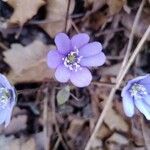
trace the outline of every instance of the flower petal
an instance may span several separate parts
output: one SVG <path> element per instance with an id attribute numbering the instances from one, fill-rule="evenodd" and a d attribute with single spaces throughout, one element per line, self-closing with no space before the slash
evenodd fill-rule
<path id="1" fill-rule="evenodd" d="M 68 36 L 64 33 L 58 33 L 55 38 L 55 43 L 59 52 L 62 54 L 68 54 L 70 52 L 71 48 L 71 42 Z"/>
<path id="2" fill-rule="evenodd" d="M 49 68 L 55 68 L 62 63 L 62 61 L 63 55 L 57 52 L 59 51 L 56 50 L 52 50 L 48 52 L 47 57 L 47 63 Z"/>
<path id="3" fill-rule="evenodd" d="M 150 120 L 150 107 L 141 100 L 143 99 L 136 99 L 135 102 L 136 107 L 138 108 L 140 112 L 144 114 L 147 120 Z"/>
<path id="4" fill-rule="evenodd" d="M 71 39 L 71 41 L 73 48 L 79 48 L 88 43 L 90 39 L 89 35 L 85 33 L 81 33 L 74 35 Z"/>
<path id="5" fill-rule="evenodd" d="M 141 84 L 146 88 L 148 93 L 150 94 L 150 75 L 149 74 L 142 77 L 145 77 L 141 80 L 138 82 Z"/>
<path id="6" fill-rule="evenodd" d="M 0 124 L 4 123 L 7 115 L 7 108 L 5 109 L 1 109 L 0 112 Z"/>
<path id="7" fill-rule="evenodd" d="M 143 97 L 143 101 L 150 106 L 150 95 L 146 95 Z"/>
<path id="8" fill-rule="evenodd" d="M 62 64 L 61 66 L 60 64 L 56 70 L 55 74 L 55 78 L 60 82 L 64 83 L 68 81 L 70 77 L 70 70 Z"/>
<path id="9" fill-rule="evenodd" d="M 123 108 L 125 113 L 128 117 L 132 117 L 134 114 L 134 104 L 133 100 L 127 92 L 123 97 L 123 102 L 122 100 L 123 104 Z"/>
<path id="10" fill-rule="evenodd" d="M 79 55 L 85 57 L 92 56 L 98 54 L 102 51 L 102 47 L 101 43 L 97 42 L 93 42 L 88 44 L 87 44 L 79 49 Z"/>
<path id="11" fill-rule="evenodd" d="M 10 122 L 12 114 L 13 107 L 14 109 L 15 102 L 13 102 L 10 107 L 7 113 L 7 115 L 5 121 L 5 127 L 7 127 Z"/>
<path id="12" fill-rule="evenodd" d="M 72 71 L 71 74 L 70 79 L 73 84 L 78 87 L 84 87 L 89 85 L 92 79 L 92 76 L 90 71 L 86 68 L 82 68 L 82 70 L 79 70 L 75 72 L 76 71 Z"/>
<path id="13" fill-rule="evenodd" d="M 12 87 L 10 84 L 8 80 L 5 76 L 0 73 L 0 84 L 4 87 L 8 87 L 6 88 L 11 89 Z"/>
<path id="14" fill-rule="evenodd" d="M 103 65 L 106 59 L 106 57 L 103 52 L 101 52 L 98 54 L 90 57 L 86 57 L 81 59 L 80 64 L 83 66 L 89 66 L 90 67 L 95 66 L 95 67 Z"/>

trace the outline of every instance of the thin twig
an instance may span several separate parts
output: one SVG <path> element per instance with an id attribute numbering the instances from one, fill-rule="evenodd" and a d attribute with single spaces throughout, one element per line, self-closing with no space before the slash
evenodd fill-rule
<path id="1" fill-rule="evenodd" d="M 70 92 L 70 96 L 72 96 L 72 99 L 73 97 L 76 101 L 80 101 L 79 100 L 75 95 Z"/>
<path id="2" fill-rule="evenodd" d="M 18 96 L 19 94 L 23 94 L 28 93 L 36 92 L 42 87 L 37 87 L 39 88 L 30 89 L 18 90 L 17 91 Z"/>
<path id="3" fill-rule="evenodd" d="M 94 81 L 90 83 L 97 86 L 103 86 L 112 87 L 116 84 L 114 83 L 102 82 L 101 81 L 97 82 Z"/>
<path id="4" fill-rule="evenodd" d="M 23 27 L 22 25 L 19 29 L 19 30 L 15 36 L 15 39 L 18 39 L 23 29 Z"/>
<path id="5" fill-rule="evenodd" d="M 58 138 L 53 148 L 53 150 L 57 150 L 60 143 L 60 139 Z"/>
<path id="6" fill-rule="evenodd" d="M 4 44 L 0 42 L 0 48 L 2 48 L 4 50 L 8 50 L 9 48 L 4 45 Z"/>
<path id="7" fill-rule="evenodd" d="M 81 33 L 80 32 L 78 28 L 74 22 L 74 21 L 71 20 L 71 23 L 73 27 L 77 33 Z"/>
<path id="8" fill-rule="evenodd" d="M 117 32 L 124 31 L 124 28 L 122 26 L 121 28 L 113 29 L 111 29 L 99 32 L 95 34 L 95 37 L 98 37 L 102 35 L 109 34 Z"/>
<path id="9" fill-rule="evenodd" d="M 70 0 L 68 0 L 67 10 L 66 14 L 65 23 L 65 33 L 67 30 L 68 17 L 70 5 Z"/>
<path id="10" fill-rule="evenodd" d="M 131 33 L 129 37 L 129 40 L 126 52 L 124 59 L 122 63 L 121 69 L 120 70 L 122 71 L 120 71 L 118 76 L 117 79 L 119 78 L 121 74 L 124 69 L 124 67 L 125 67 L 129 57 L 132 47 L 134 36 L 136 29 L 138 25 L 139 20 L 141 16 L 142 11 L 145 3 L 145 0 L 142 0 L 142 1 L 135 17 L 132 28 Z"/>
<path id="11" fill-rule="evenodd" d="M 53 120 L 55 125 L 56 131 L 58 135 L 58 137 L 62 144 L 64 149 L 67 150 L 68 150 L 68 147 L 65 142 L 63 138 L 59 129 L 59 127 L 57 123 L 56 114 L 55 101 L 55 88 L 53 88 L 52 91 L 51 98 L 52 110 L 53 116 Z"/>
<path id="12" fill-rule="evenodd" d="M 45 150 L 49 150 L 49 143 L 48 128 L 48 96 L 49 98 L 48 92 L 48 88 L 46 88 L 45 91 L 44 106 L 43 113 L 44 127 L 43 131 L 44 133 L 44 139 L 45 145 L 44 143 L 45 149 Z"/>
<path id="13" fill-rule="evenodd" d="M 143 45 L 150 33 L 150 24 L 149 26 L 144 34 L 142 38 L 135 49 L 128 62 L 126 66 L 122 72 L 122 73 L 118 79 L 115 86 L 112 89 L 109 96 L 107 101 L 106 102 L 105 106 L 101 114 L 101 115 L 98 120 L 96 125 L 90 138 L 85 148 L 85 150 L 89 150 L 93 142 L 93 140 L 95 136 L 103 122 L 103 120 L 107 112 L 111 105 L 112 99 L 113 101 L 113 96 L 114 96 L 116 91 L 119 87 L 120 86 L 122 81 L 130 67 L 133 63 L 136 57 L 140 51 Z"/>
<path id="14" fill-rule="evenodd" d="M 62 17 L 61 19 L 57 19 L 55 20 L 51 18 L 50 18 L 43 20 L 32 20 L 27 23 L 28 24 L 35 25 L 39 24 L 37 25 L 42 24 L 46 24 L 52 22 L 57 22 L 64 21 L 65 17 L 66 16 Z M 84 15 L 85 14 L 82 13 L 78 14 L 68 15 L 68 19 L 74 19 L 84 16 Z"/>

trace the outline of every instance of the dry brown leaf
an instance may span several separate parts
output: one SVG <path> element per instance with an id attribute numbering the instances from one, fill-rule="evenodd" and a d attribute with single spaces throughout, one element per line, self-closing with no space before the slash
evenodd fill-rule
<path id="1" fill-rule="evenodd" d="M 117 76 L 121 67 L 121 63 L 117 63 L 119 64 L 112 65 L 108 67 L 105 67 L 101 68 L 100 73 L 104 76 L 108 75 L 111 76 L 109 75 L 113 76 Z"/>
<path id="2" fill-rule="evenodd" d="M 32 18 L 37 12 L 40 7 L 45 4 L 45 0 L 9 0 L 5 1 L 12 7 L 15 9 L 14 10 L 13 14 L 10 19 L 9 22 L 13 24 L 19 24 L 21 26 L 28 20 Z"/>
<path id="3" fill-rule="evenodd" d="M 108 136 L 111 132 L 108 127 L 104 124 L 100 127 L 100 128 L 98 132 L 97 133 L 96 137 L 101 139 L 102 140 L 107 137 L 108 137 Z"/>
<path id="4" fill-rule="evenodd" d="M 126 0 L 106 0 L 106 2 L 109 7 L 109 13 L 108 11 L 109 15 L 113 15 L 118 13 L 122 8 L 125 3 L 126 5 Z"/>
<path id="5" fill-rule="evenodd" d="M 141 134 L 143 134 L 145 146 L 147 150 L 150 148 L 150 126 L 148 126 L 149 124 L 143 119 L 145 118 L 140 119 L 143 121 L 141 121 L 142 131 L 143 133 Z"/>
<path id="6" fill-rule="evenodd" d="M 91 12 L 95 12 L 100 9 L 106 4 L 107 4 L 109 8 L 108 11 L 108 15 L 114 15 L 118 13 L 126 3 L 126 0 L 84 0 L 84 6 L 87 8 L 91 8 Z"/>
<path id="7" fill-rule="evenodd" d="M 106 14 L 98 11 L 93 13 L 92 13 L 88 19 L 87 21 L 87 25 L 86 26 L 91 28 L 95 30 L 97 30 L 107 22 L 108 18 Z"/>
<path id="8" fill-rule="evenodd" d="M 129 140 L 124 136 L 118 133 L 113 133 L 109 139 L 106 141 L 109 141 L 111 143 L 116 143 L 120 145 L 125 145 L 129 143 Z"/>
<path id="9" fill-rule="evenodd" d="M 137 27 L 136 26 L 135 32 L 135 36 L 141 38 L 145 32 L 148 27 L 150 23 L 150 19 L 149 15 L 150 17 L 150 12 L 143 12 L 140 18 L 140 20 Z M 121 17 L 121 23 L 124 24 L 122 25 L 126 27 L 129 32 L 130 33 L 132 29 L 132 27 L 134 20 L 136 14 L 134 13 L 129 14 L 125 13 L 122 14 L 123 17 Z M 149 42 L 150 40 L 150 34 L 147 39 Z"/>
<path id="10" fill-rule="evenodd" d="M 77 136 L 82 130 L 85 123 L 85 120 L 83 119 L 79 119 L 75 118 L 77 119 L 73 119 L 71 123 L 67 133 L 68 133 L 68 135 L 72 138 L 76 138 Z"/>
<path id="11" fill-rule="evenodd" d="M 128 132 L 129 128 L 128 124 L 127 123 L 120 115 L 115 112 L 115 110 L 114 110 L 111 108 L 110 108 L 107 113 L 105 117 L 104 121 L 108 127 L 112 130 L 116 129 L 123 132 Z"/>
<path id="12" fill-rule="evenodd" d="M 5 60 L 5 62 L 9 64 L 12 70 L 8 75 L 8 77 L 13 83 L 28 82 L 39 82 L 43 81 L 43 79 L 52 77 L 53 71 L 49 69 L 46 63 L 46 56 L 49 49 L 48 46 L 44 45 L 41 41 L 34 41 L 34 42 L 27 46 L 25 46 L 25 47 L 19 44 L 12 44 L 10 49 L 4 52 Z"/>
<path id="13" fill-rule="evenodd" d="M 92 6 L 92 10 L 90 11 L 94 12 L 101 8 L 106 2 L 106 0 L 84 0 L 84 7 L 87 8 L 91 8 Z"/>
<path id="14" fill-rule="evenodd" d="M 27 140 L 25 139 L 21 139 L 23 138 L 18 139 L 13 136 L 10 137 L 0 136 L 0 149 L 3 150 L 27 150 L 27 149 L 31 150 L 35 150 L 35 143 L 33 138 L 28 138 Z"/>
<path id="15" fill-rule="evenodd" d="M 96 138 L 94 138 L 92 142 L 91 149 L 92 150 L 103 150 L 103 145 L 101 140 Z"/>
<path id="16" fill-rule="evenodd" d="M 43 150 L 45 147 L 45 135 L 43 131 L 42 132 L 36 133 L 34 136 L 34 138 L 36 146 L 36 150 Z"/>
<path id="17" fill-rule="evenodd" d="M 131 132 L 133 141 L 135 145 L 140 146 L 144 146 L 145 144 L 143 136 L 141 124 L 141 120 L 140 116 L 136 115 L 132 118 L 131 123 Z"/>
<path id="18" fill-rule="evenodd" d="M 1 126 L 0 131 L 0 133 L 4 132 L 6 135 L 13 134 L 14 134 L 21 131 L 26 129 L 27 127 L 27 116 L 25 115 L 20 115 L 17 117 L 13 117 L 11 121 L 10 122 L 10 123 L 7 128 L 4 128 L 4 126 Z"/>
<path id="19" fill-rule="evenodd" d="M 51 36 L 52 37 L 53 37 L 59 32 L 60 32 L 64 31 L 65 27 L 65 20 L 67 11 L 68 1 L 69 0 L 49 0 L 47 6 L 47 15 L 46 20 L 49 20 L 50 22 L 40 26 Z M 69 14 L 71 14 L 73 11 L 75 6 L 75 2 L 74 0 L 70 0 Z M 67 29 L 68 31 L 71 26 L 70 20 L 70 18 L 67 23 Z"/>

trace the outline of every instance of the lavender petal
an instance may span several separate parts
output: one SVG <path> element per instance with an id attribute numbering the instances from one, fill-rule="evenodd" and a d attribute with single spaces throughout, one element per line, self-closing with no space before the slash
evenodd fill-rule
<path id="1" fill-rule="evenodd" d="M 87 57 L 99 54 L 102 50 L 102 46 L 101 43 L 97 42 L 91 42 L 93 43 L 89 43 L 79 49 L 79 55 L 85 57 Z"/>
<path id="2" fill-rule="evenodd" d="M 150 120 L 150 107 L 146 104 L 140 99 L 136 99 L 135 102 L 136 107 L 138 108 L 141 113 L 143 113 L 147 120 Z"/>
<path id="3" fill-rule="evenodd" d="M 103 52 L 100 52 L 99 54 L 89 57 L 82 58 L 80 62 L 81 65 L 84 66 L 92 67 L 93 65 L 95 67 L 103 65 L 105 63 L 106 57 Z"/>
<path id="4" fill-rule="evenodd" d="M 81 33 L 74 35 L 71 39 L 71 41 L 73 49 L 75 48 L 79 48 L 88 43 L 90 39 L 89 35 L 85 33 Z"/>
<path id="5" fill-rule="evenodd" d="M 59 51 L 56 50 L 52 50 L 48 52 L 47 59 L 47 63 L 49 68 L 55 68 L 63 62 L 62 57 L 63 59 L 63 55 L 57 52 Z"/>
<path id="6" fill-rule="evenodd" d="M 92 76 L 90 71 L 86 68 L 82 68 L 82 70 L 74 71 L 71 72 L 71 74 L 70 79 L 73 84 L 78 87 L 85 87 L 89 85 L 92 79 Z"/>
<path id="7" fill-rule="evenodd" d="M 69 53 L 71 49 L 71 42 L 68 36 L 64 33 L 58 33 L 55 38 L 55 43 L 59 52 L 62 54 L 66 54 L 65 55 Z"/>
<path id="8" fill-rule="evenodd" d="M 60 82 L 64 83 L 68 81 L 70 77 L 70 70 L 62 64 L 58 66 L 55 73 L 55 78 Z"/>

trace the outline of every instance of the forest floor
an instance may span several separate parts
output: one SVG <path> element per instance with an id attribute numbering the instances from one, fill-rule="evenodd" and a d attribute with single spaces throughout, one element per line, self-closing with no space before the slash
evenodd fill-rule
<path id="1" fill-rule="evenodd" d="M 136 47 L 150 24 L 150 0 L 140 0 L 61 0 L 0 0 L 0 72 L 6 75 L 10 81 L 15 87 L 18 93 L 18 99 L 12 115 L 12 119 L 7 129 L 0 125 L 0 150 L 59 150 L 84 150 L 96 124 L 98 119 L 106 105 L 111 90 L 116 84 L 116 79 L 120 71 L 121 66 L 128 49 L 129 53 L 128 56 L 131 56 L 133 51 Z M 145 39 L 145 42 L 132 65 L 113 96 L 113 101 L 103 118 L 103 122 L 95 136 L 92 142 L 91 149 L 94 150 L 150 150 L 150 123 L 145 119 L 143 115 L 138 112 L 131 118 L 126 117 L 123 111 L 121 93 L 123 87 L 127 81 L 137 76 L 143 75 L 150 72 L 150 65 L 149 61 L 150 53 L 150 36 Z M 54 70 L 49 69 L 45 61 L 46 57 L 48 51 L 55 47 L 54 38 L 58 32 L 66 32 L 70 37 L 77 33 L 84 32 L 89 34 L 92 41 L 98 41 L 102 43 L 103 47 L 103 51 L 106 55 L 107 59 L 104 65 L 100 67 L 91 69 L 93 80 L 89 86 L 84 88 L 79 88 L 65 84 L 58 83 L 54 78 Z"/>

